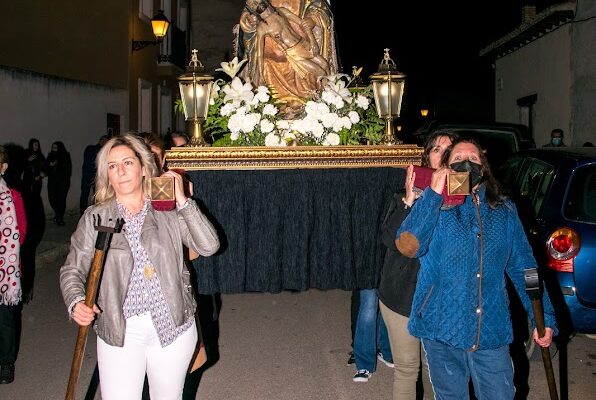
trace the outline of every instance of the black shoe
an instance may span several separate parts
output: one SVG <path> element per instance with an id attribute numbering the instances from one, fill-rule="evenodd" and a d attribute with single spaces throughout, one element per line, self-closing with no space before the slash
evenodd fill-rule
<path id="1" fill-rule="evenodd" d="M 372 375 L 372 373 L 367 370 L 363 369 L 357 371 L 353 377 L 353 381 L 356 382 L 368 382 Z"/>
<path id="2" fill-rule="evenodd" d="M 354 364 L 355 364 L 355 359 L 353 351 L 352 350 L 349 354 L 349 358 L 347 362 L 347 364 L 348 366 Z"/>
<path id="3" fill-rule="evenodd" d="M 9 364 L 7 365 L 1 365 L 0 368 L 0 384 L 8 384 L 14 381 L 14 374 L 15 370 L 13 364 Z"/>

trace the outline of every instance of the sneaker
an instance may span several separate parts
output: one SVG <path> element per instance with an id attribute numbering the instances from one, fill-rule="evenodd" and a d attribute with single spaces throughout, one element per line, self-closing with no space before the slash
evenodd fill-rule
<path id="1" fill-rule="evenodd" d="M 367 370 L 363 369 L 359 370 L 357 370 L 357 371 L 353 377 L 353 381 L 356 382 L 368 382 L 372 375 L 372 373 Z"/>
<path id="2" fill-rule="evenodd" d="M 10 364 L 6 365 L 1 365 L 0 368 L 0 384 L 8 384 L 14 381 L 14 375 L 15 371 L 14 366 L 13 364 Z"/>
<path id="3" fill-rule="evenodd" d="M 348 358 L 347 365 L 349 366 L 353 364 L 355 364 L 355 359 L 353 351 L 349 352 L 349 360 Z"/>
<path id="4" fill-rule="evenodd" d="M 378 352 L 377 355 L 377 359 L 383 363 L 388 367 L 390 368 L 394 368 L 395 366 L 393 362 L 385 359 L 384 358 L 381 352 Z"/>

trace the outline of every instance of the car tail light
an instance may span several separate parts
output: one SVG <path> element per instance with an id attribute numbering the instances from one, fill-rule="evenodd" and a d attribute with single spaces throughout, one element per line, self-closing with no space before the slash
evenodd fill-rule
<path id="1" fill-rule="evenodd" d="M 569 228 L 561 228 L 554 231 L 550 236 L 546 243 L 546 247 L 548 256 L 548 266 L 553 269 L 564 272 L 573 272 L 573 260 L 580 250 L 580 237 L 575 231 Z"/>

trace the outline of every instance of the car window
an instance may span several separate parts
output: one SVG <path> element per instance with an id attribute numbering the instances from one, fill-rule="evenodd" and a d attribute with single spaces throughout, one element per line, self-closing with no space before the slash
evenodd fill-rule
<path id="1" fill-rule="evenodd" d="M 518 192 L 519 187 L 517 184 L 517 179 L 522 169 L 522 165 L 525 159 L 524 157 L 516 156 L 510 159 L 506 162 L 502 168 L 499 168 L 494 171 L 493 172 L 495 176 L 499 182 L 506 190 L 514 192 Z"/>
<path id="2" fill-rule="evenodd" d="M 565 201 L 564 205 L 564 215 L 567 219 L 585 222 L 596 223 L 596 165 L 592 165 L 580 166 L 573 174 Z"/>
<path id="3" fill-rule="evenodd" d="M 534 217 L 538 215 L 542 208 L 543 202 L 547 194 L 554 177 L 555 167 L 540 160 L 528 158 L 521 171 L 517 185 L 520 198 L 526 203 L 526 210 L 531 211 Z"/>
<path id="4" fill-rule="evenodd" d="M 548 166 L 551 167 L 543 171 L 544 172 L 536 192 L 533 198 L 532 203 L 533 210 L 535 216 L 539 215 L 542 208 L 543 202 L 547 195 L 553 180 L 555 174 L 555 170 L 552 166 Z"/>

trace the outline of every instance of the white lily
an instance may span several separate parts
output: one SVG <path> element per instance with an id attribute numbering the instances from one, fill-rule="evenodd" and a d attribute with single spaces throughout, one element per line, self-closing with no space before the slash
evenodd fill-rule
<path id="1" fill-rule="evenodd" d="M 334 93 L 350 104 L 352 96 L 351 93 L 347 87 L 345 81 L 339 79 L 335 81 L 328 81 L 326 85 L 325 89 Z"/>
<path id="2" fill-rule="evenodd" d="M 212 85 L 210 96 L 209 104 L 211 105 L 215 104 L 215 98 L 216 100 L 219 96 L 219 92 L 221 88 L 219 85 L 219 80 Z"/>
<path id="3" fill-rule="evenodd" d="M 243 61 L 238 62 L 238 57 L 234 57 L 230 62 L 220 62 L 221 68 L 214 69 L 217 71 L 222 71 L 232 78 L 236 78 L 235 77 L 244 64 L 249 60 L 245 59 L 241 60 Z"/>
<path id="4" fill-rule="evenodd" d="M 237 77 L 235 77 L 230 84 L 222 88 L 222 91 L 225 93 L 224 102 L 232 101 L 238 103 L 242 102 L 249 103 L 253 99 L 254 95 L 252 85 L 248 82 L 243 84 L 241 80 Z"/>

